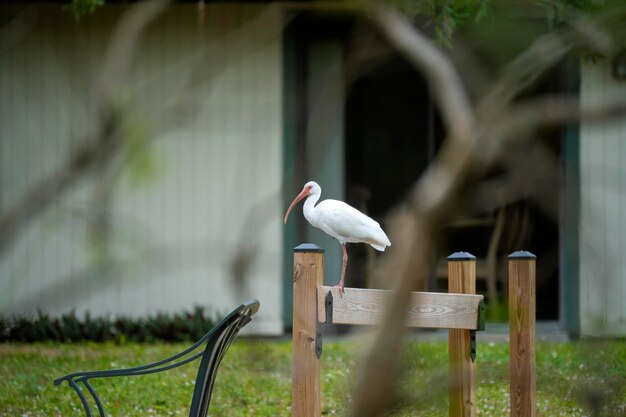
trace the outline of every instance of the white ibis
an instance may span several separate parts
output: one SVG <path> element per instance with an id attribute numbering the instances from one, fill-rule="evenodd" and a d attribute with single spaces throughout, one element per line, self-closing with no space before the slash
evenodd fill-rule
<path id="1" fill-rule="evenodd" d="M 348 257 L 346 249 L 346 243 L 367 243 L 377 250 L 382 251 L 391 244 L 385 233 L 377 222 L 349 205 L 341 201 L 329 199 L 321 202 L 315 206 L 321 195 L 321 188 L 315 181 L 308 181 L 301 192 L 293 201 L 289 207 L 284 218 L 284 224 L 286 224 L 289 213 L 298 202 L 307 196 L 303 210 L 304 216 L 311 225 L 322 230 L 337 240 L 342 245 L 343 261 L 340 281 L 338 285 L 340 292 L 344 292 L 344 278 Z"/>

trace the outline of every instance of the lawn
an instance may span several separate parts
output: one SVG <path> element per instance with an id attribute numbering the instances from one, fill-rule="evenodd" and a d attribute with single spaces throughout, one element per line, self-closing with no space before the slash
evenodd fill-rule
<path id="1" fill-rule="evenodd" d="M 159 359 L 181 350 L 182 345 L 86 344 L 77 345 L 49 344 L 24 345 L 2 344 L 0 351 L 0 416 L 59 416 L 68 417 L 82 415 L 82 409 L 77 397 L 67 385 L 56 387 L 52 384 L 53 379 L 71 371 L 131 366 Z M 626 417 L 626 345 L 623 341 L 601 342 L 537 343 L 537 400 L 538 416 L 548 417 L 605 416 Z M 239 338 L 227 354 L 220 370 L 210 409 L 211 416 L 290 416 L 290 342 L 260 341 Z M 195 374 L 194 367 L 183 367 L 165 374 L 93 382 L 110 416 L 187 416 Z M 447 416 L 447 344 L 443 342 L 411 343 L 406 350 L 406 371 L 402 383 L 404 395 L 393 416 Z M 477 364 L 478 380 L 477 406 L 479 416 L 508 416 L 508 343 L 481 343 L 479 339 Z M 324 415 L 345 415 L 351 401 L 350 387 L 357 354 L 356 344 L 349 342 L 326 342 L 322 359 L 322 398 Z M 599 415 L 592 413 L 588 408 L 589 399 L 605 404 Z"/>

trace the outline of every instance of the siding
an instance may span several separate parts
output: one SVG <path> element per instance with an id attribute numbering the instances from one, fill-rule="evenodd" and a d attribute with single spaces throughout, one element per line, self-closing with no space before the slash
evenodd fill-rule
<path id="1" fill-rule="evenodd" d="M 609 336 L 626 335 L 626 258 L 623 253 L 626 242 L 626 162 L 626 121 L 622 119 L 611 123 L 594 124 L 582 122 L 580 133 L 580 179 L 581 183 L 580 236 L 580 304 L 581 334 L 587 336 Z M 603 61 L 597 64 L 581 64 L 581 103 L 585 105 L 619 95 L 626 96 L 626 83 L 612 79 L 609 62 Z"/>
<path id="2" fill-rule="evenodd" d="M 129 77 L 120 84 L 115 97 L 124 103 L 123 149 L 141 149 L 133 159 L 119 158 L 109 167 L 85 178 L 25 228 L 16 242 L 0 260 L 0 313 L 32 313 L 38 309 L 56 315 L 73 310 L 79 314 L 140 316 L 160 311 L 177 312 L 201 304 L 216 312 L 225 312 L 247 298 L 254 297 L 261 301 L 259 316 L 247 331 L 272 335 L 282 332 L 281 299 L 282 234 L 280 192 L 282 177 L 282 20 L 279 8 L 260 5 L 208 4 L 201 23 L 196 5 L 172 5 L 146 32 L 134 57 Z M 93 133 L 96 91 L 111 33 L 127 10 L 126 6 L 108 6 L 77 22 L 58 7 L 47 6 L 36 9 L 40 17 L 11 25 L 3 38 L 0 62 L 0 207 L 4 209 L 39 179 L 59 169 L 70 150 Z M 100 216 L 105 219 L 108 245 L 96 246 L 93 239 L 94 221 Z M 246 268 L 232 268 L 241 249 L 252 255 Z M 14 9 L 0 8 L 2 21 L 12 17 Z"/>

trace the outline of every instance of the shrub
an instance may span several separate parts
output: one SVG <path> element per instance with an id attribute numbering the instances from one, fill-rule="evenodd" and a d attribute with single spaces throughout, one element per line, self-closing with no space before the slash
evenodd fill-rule
<path id="1" fill-rule="evenodd" d="M 197 340 L 216 324 L 216 320 L 206 314 L 202 306 L 196 306 L 192 311 L 173 314 L 160 313 L 146 318 L 134 318 L 122 316 L 116 318 L 104 317 L 92 318 L 88 312 L 82 320 L 73 312 L 54 318 L 45 313 L 39 311 L 35 317 L 20 316 L 10 317 L 0 317 L 0 342 L 22 342 L 26 343 L 55 341 L 56 342 L 76 342 L 91 341 L 98 342 L 113 341 L 118 343 L 131 342 L 137 342 L 141 343 L 163 341 L 170 342 L 193 341 Z"/>

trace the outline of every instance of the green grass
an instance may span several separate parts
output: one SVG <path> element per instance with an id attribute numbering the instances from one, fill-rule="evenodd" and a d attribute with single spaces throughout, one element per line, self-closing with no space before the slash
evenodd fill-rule
<path id="1" fill-rule="evenodd" d="M 59 416 L 68 417 L 82 415 L 82 409 L 77 397 L 67 385 L 54 387 L 52 379 L 73 371 L 132 366 L 161 359 L 182 349 L 183 345 L 141 345 L 85 344 L 79 345 L 45 344 L 30 345 L 2 344 L 0 350 L 0 416 Z M 537 407 L 539 417 L 626 416 L 626 342 L 541 343 L 537 345 Z M 221 367 L 210 410 L 211 416 L 290 416 L 290 402 L 291 347 L 289 342 L 258 341 L 239 339 L 230 349 Z M 196 373 L 192 365 L 163 374 L 93 382 L 111 416 L 186 416 Z M 432 343 L 414 343 L 407 346 L 405 374 L 401 383 L 403 395 L 393 416 L 447 416 L 447 344 L 443 342 Z M 479 341 L 477 365 L 478 379 L 477 407 L 479 416 L 508 416 L 508 343 L 483 343 Z M 355 343 L 330 343 L 326 342 L 322 359 L 322 406 L 324 416 L 345 415 L 351 404 L 350 390 L 358 354 Z M 605 406 L 600 414 L 589 412 L 587 398 L 599 398 Z"/>

